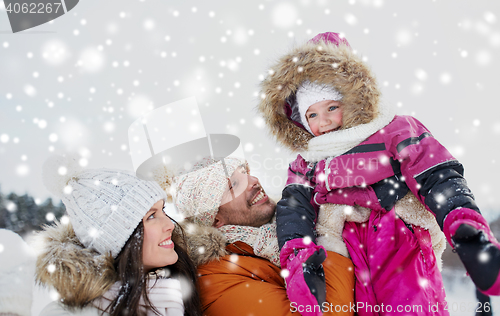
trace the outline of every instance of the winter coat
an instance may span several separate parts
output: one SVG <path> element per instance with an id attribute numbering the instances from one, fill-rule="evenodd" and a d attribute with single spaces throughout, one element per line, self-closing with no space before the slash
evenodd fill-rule
<path id="1" fill-rule="evenodd" d="M 60 296 L 59 302 L 52 302 L 43 309 L 40 316 L 58 315 L 63 316 L 93 316 L 102 315 L 101 309 L 105 309 L 118 293 L 120 285 L 117 281 L 117 276 L 113 265 L 115 261 L 111 255 L 102 255 L 93 250 L 84 247 L 76 237 L 71 224 L 66 225 L 58 223 L 54 226 L 46 227 L 44 231 L 38 233 L 36 248 L 39 252 L 36 265 L 36 278 L 38 283 L 55 288 Z M 153 288 L 149 290 L 149 298 L 155 307 L 169 306 L 170 310 L 168 308 L 160 309 L 161 315 L 182 315 L 184 310 L 181 296 L 179 280 L 165 279 L 157 282 Z M 171 235 L 176 243 L 180 242 L 177 237 L 178 233 Z M 169 290 L 172 295 L 164 296 Z M 161 301 L 161 305 L 154 304 Z M 152 312 L 148 310 L 148 316 Z"/>
<path id="2" fill-rule="evenodd" d="M 435 313 L 429 311 L 429 304 L 444 304 L 445 292 L 438 267 L 440 260 L 432 250 L 439 254 L 444 246 L 444 237 L 437 227 L 442 226 L 444 218 L 449 212 L 459 207 L 477 208 L 462 176 L 463 168 L 417 119 L 405 116 L 394 116 L 389 108 L 380 103 L 380 94 L 374 77 L 361 59 L 347 46 L 335 46 L 321 40 L 308 42 L 285 55 L 272 67 L 262 85 L 262 99 L 259 109 L 272 133 L 280 143 L 300 155 L 290 164 L 288 181 L 283 193 L 283 198 L 278 204 L 279 212 L 285 216 L 278 217 L 278 235 L 283 234 L 292 237 L 315 236 L 314 226 L 319 205 L 331 205 L 334 210 L 349 204 L 355 208 L 365 207 L 371 210 L 366 222 L 346 223 L 343 236 L 355 267 L 356 279 L 356 303 L 374 306 L 390 305 L 397 314 L 397 306 L 418 305 L 422 309 L 408 313 L 416 315 L 431 314 L 447 315 L 441 308 Z M 316 137 L 308 133 L 296 118 L 298 110 L 293 107 L 296 90 L 304 80 L 332 86 L 342 94 L 343 125 L 341 130 Z M 359 308 L 359 315 L 378 315 L 382 310 Z M 311 225 L 302 225 L 305 217 Z M 431 217 L 429 211 L 436 215 L 437 220 Z M 419 211 L 407 211 L 404 207 Z M 405 219 L 400 213 L 408 213 Z"/>
<path id="3" fill-rule="evenodd" d="M 442 226 L 445 214 L 456 208 L 456 202 L 452 204 L 447 193 L 447 204 L 439 203 L 440 195 L 444 201 L 445 190 L 456 190 L 455 198 L 463 202 L 462 206 L 472 202 L 470 193 L 462 177 L 463 167 L 432 135 L 417 119 L 407 116 L 396 116 L 390 123 L 348 151 L 316 162 L 312 164 L 300 155 L 290 166 L 287 184 L 300 183 L 315 187 L 313 198 L 314 203 L 318 205 L 328 203 L 354 205 L 358 205 L 376 210 L 391 210 L 395 203 L 410 191 L 437 216 L 437 222 Z M 443 179 L 439 182 L 429 180 L 430 175 Z M 320 136 L 325 138 L 338 136 L 332 133 Z M 459 177 L 452 183 L 446 181 L 454 177 Z M 324 179 L 319 181 L 318 177 Z"/>
<path id="4" fill-rule="evenodd" d="M 280 274 L 282 270 L 268 260 L 254 255 L 252 248 L 247 244 L 240 241 L 226 245 L 225 239 L 220 231 L 211 227 L 203 227 L 194 225 L 186 228 L 188 249 L 190 255 L 198 268 L 200 293 L 204 315 L 300 315 L 295 311 L 300 311 L 302 307 L 291 304 L 287 298 L 284 281 Z M 337 308 L 338 315 L 353 315 L 354 311 L 353 296 L 354 279 L 352 261 L 334 252 L 328 251 L 328 257 L 324 263 L 327 291 L 325 316 Z"/>

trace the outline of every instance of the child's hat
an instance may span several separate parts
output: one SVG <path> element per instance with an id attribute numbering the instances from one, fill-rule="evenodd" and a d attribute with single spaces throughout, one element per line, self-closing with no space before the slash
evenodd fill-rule
<path id="1" fill-rule="evenodd" d="M 321 33 L 317 35 L 308 42 L 317 43 L 318 43 L 322 41 L 326 43 L 333 44 L 337 46 L 344 45 L 348 47 L 350 47 L 350 45 L 345 37 L 339 33 L 331 32 L 324 32 L 326 33 Z"/>
<path id="2" fill-rule="evenodd" d="M 166 194 L 156 182 L 142 180 L 124 171 L 105 169 L 90 169 L 84 170 L 79 166 L 77 157 L 70 157 L 55 156 L 48 159 L 43 166 L 43 181 L 46 187 L 54 194 L 61 198 L 65 206 L 75 233 L 80 242 L 86 247 L 95 249 L 101 254 L 106 254 L 110 252 L 115 259 L 131 235 L 144 216 L 158 200 L 167 200 Z"/>
<path id="3" fill-rule="evenodd" d="M 311 82 L 306 80 L 299 86 L 296 93 L 295 106 L 299 110 L 302 125 L 306 128 L 309 133 L 313 134 L 307 121 L 306 117 L 306 113 L 310 106 L 318 102 L 329 100 L 338 101 L 342 99 L 342 95 L 334 88 L 330 86 L 323 84 L 319 84 Z"/>

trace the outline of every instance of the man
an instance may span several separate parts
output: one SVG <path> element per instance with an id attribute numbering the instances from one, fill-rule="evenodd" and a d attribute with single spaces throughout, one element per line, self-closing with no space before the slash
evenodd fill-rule
<path id="1" fill-rule="evenodd" d="M 188 245 L 190 253 L 198 268 L 200 291 L 203 310 L 206 315 L 301 315 L 322 315 L 315 306 L 300 306 L 288 300 L 282 275 L 288 272 L 279 269 L 279 253 L 274 216 L 276 205 L 267 195 L 256 177 L 250 176 L 247 164 L 238 159 L 226 158 L 224 163 L 210 159 L 205 159 L 194 167 L 190 172 L 177 177 L 175 183 L 175 203 L 178 209 L 186 217 L 185 226 L 188 236 Z M 326 303 L 322 304 L 325 314 L 332 312 L 339 314 L 353 315 L 354 280 L 353 267 L 351 260 L 335 252 L 327 251 L 327 259 L 322 263 L 326 282 Z M 325 246 L 326 251 L 336 247 Z"/>

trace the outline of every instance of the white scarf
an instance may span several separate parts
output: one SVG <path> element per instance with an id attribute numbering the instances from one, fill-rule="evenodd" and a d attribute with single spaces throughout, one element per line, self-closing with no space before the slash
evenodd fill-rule
<path id="1" fill-rule="evenodd" d="M 393 107 L 380 102 L 379 106 L 380 108 L 379 112 L 376 118 L 368 123 L 355 126 L 351 128 L 337 131 L 314 137 L 308 142 L 308 149 L 300 154 L 307 162 L 316 162 L 331 157 L 336 157 L 341 155 L 356 146 L 387 125 L 394 119 L 395 111 Z"/>
<path id="2" fill-rule="evenodd" d="M 148 298 L 152 305 L 159 311 L 162 316 L 184 316 L 184 307 L 182 299 L 181 285 L 179 280 L 170 278 L 165 279 L 161 278 L 155 280 L 148 278 Z M 117 297 L 121 286 L 121 282 L 116 282 L 111 287 L 104 295 L 92 302 L 93 305 L 102 311 L 106 310 L 114 299 Z M 140 308 L 144 311 L 146 311 L 148 316 L 152 316 L 156 315 L 151 308 L 146 308 L 146 304 L 141 296 L 140 303 Z"/>

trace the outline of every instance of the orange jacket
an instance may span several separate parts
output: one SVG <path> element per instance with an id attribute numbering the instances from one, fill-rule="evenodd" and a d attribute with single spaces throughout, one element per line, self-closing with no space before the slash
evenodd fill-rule
<path id="1" fill-rule="evenodd" d="M 243 242 L 236 242 L 225 247 L 231 254 L 198 267 L 200 291 L 204 315 L 253 315 L 257 316 L 264 315 L 280 316 L 285 315 L 299 315 L 302 307 L 291 304 L 286 295 L 284 280 L 280 275 L 280 269 L 267 260 L 254 255 L 252 248 Z M 326 294 L 327 304 L 323 305 L 325 315 L 354 315 L 354 268 L 351 260 L 336 253 L 328 251 L 328 256 L 323 265 L 326 279 Z"/>

